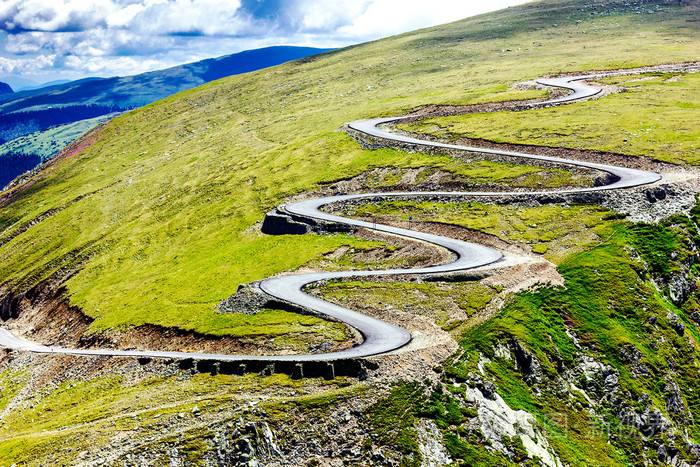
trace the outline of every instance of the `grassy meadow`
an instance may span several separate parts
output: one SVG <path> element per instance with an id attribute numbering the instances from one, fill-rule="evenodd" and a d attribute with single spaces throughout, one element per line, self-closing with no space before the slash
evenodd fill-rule
<path id="1" fill-rule="evenodd" d="M 6 290 L 23 290 L 77 267 L 79 271 L 66 282 L 71 302 L 95 319 L 94 330 L 148 322 L 210 332 L 234 325 L 212 315 L 215 303 L 235 291 L 237 285 L 300 266 L 342 245 L 354 245 L 352 238 L 333 236 L 262 236 L 254 229 L 265 213 L 288 197 L 378 167 L 407 167 L 430 163 L 428 157 L 391 150 L 366 151 L 339 129 L 343 123 L 356 119 L 401 113 L 428 104 L 453 104 L 534 97 L 539 92 L 514 90 L 508 86 L 546 74 L 686 61 L 697 57 L 698 41 L 694 23 L 687 23 L 677 7 L 668 5 L 649 15 L 605 3 L 588 10 L 574 1 L 544 1 L 331 52 L 260 71 L 216 81 L 115 118 L 101 131 L 95 144 L 48 169 L 31 188 L 21 191 L 12 203 L 0 210 L 0 241 L 10 239 L 0 249 L 0 276 Z M 59 211 L 16 237 L 16 230 L 51 210 Z M 595 38 L 595 48 L 586 44 Z"/>
<path id="2" fill-rule="evenodd" d="M 601 82 L 623 87 L 624 92 L 569 106 L 533 110 L 527 112 L 527 118 L 523 118 L 521 113 L 501 112 L 426 119 L 417 123 L 403 126 L 407 130 L 453 140 L 461 137 L 486 139 L 490 141 L 579 149 L 590 149 L 637 156 L 643 156 L 667 162 L 698 165 L 700 161 L 700 128 L 692 123 L 700 108 L 700 97 L 696 91 L 700 86 L 700 73 L 651 73 L 602 79 Z M 694 58 L 700 57 L 699 51 Z"/>
<path id="3" fill-rule="evenodd" d="M 542 97 L 545 92 L 512 87 L 543 75 L 699 60 L 700 24 L 674 3 L 660 2 L 628 5 L 606 1 L 543 0 L 430 29 L 417 31 L 206 84 L 112 119 L 86 148 L 46 169 L 0 209 L 0 292 L 23 292 L 45 281 L 63 279 L 71 302 L 94 320 L 89 333 L 148 324 L 178 327 L 215 335 L 284 339 L 313 334 L 321 341 L 347 338 L 342 325 L 272 309 L 253 315 L 217 315 L 216 304 L 244 283 L 305 266 L 327 265 L 334 251 L 364 252 L 397 247 L 346 235 L 265 236 L 258 231 L 265 212 L 286 200 L 368 172 L 368 188 L 396 186 L 405 171 L 419 169 L 416 184 L 440 169 L 464 184 L 529 187 L 566 185 L 578 180 L 568 171 L 383 149 L 367 151 L 339 128 L 353 119 L 402 114 L 429 104 L 467 104 Z M 508 454 L 489 449 L 478 427 L 477 407 L 465 405 L 463 395 L 475 376 L 492 383 L 511 408 L 527 410 L 542 426 L 550 413 L 566 414 L 570 430 L 547 437 L 562 462 L 571 465 L 653 465 L 658 460 L 645 442 L 674 444 L 691 464 L 684 440 L 700 440 L 697 426 L 665 407 L 670 378 L 675 378 L 690 416 L 700 416 L 696 355 L 700 324 L 692 319 L 700 309 L 697 291 L 684 304 L 672 304 L 667 283 L 675 273 L 694 277 L 699 267 L 691 261 L 700 246 L 700 207 L 657 224 L 633 224 L 595 205 L 526 207 L 416 201 L 350 206 L 347 215 L 448 223 L 481 231 L 511 243 L 525 244 L 557 265 L 565 287 L 532 289 L 503 298 L 502 290 L 476 282 L 329 282 L 314 290 L 339 303 L 358 303 L 378 311 L 387 305 L 428 318 L 459 342 L 460 350 L 423 381 L 292 380 L 286 376 L 192 374 L 175 368 L 153 375 L 151 367 L 101 372 L 99 359 L 85 363 L 85 375 L 52 356 L 24 360 L 9 352 L 0 382 L 0 465 L 73 465 L 77 458 L 96 463 L 102 451 L 133 444 L 123 452 L 151 452 L 155 461 L 168 466 L 174 447 L 193 465 L 202 465 L 221 440 L 214 434 L 240 419 L 269 422 L 280 442 L 310 433 L 320 446 L 339 438 L 314 432 L 319 420 L 334 424 L 340 408 L 358 414 L 366 431 L 342 433 L 366 453 L 377 447 L 403 465 L 422 465 L 416 426 L 418 420 L 433 420 L 455 465 L 534 465 L 518 436 L 503 438 Z M 520 143 L 589 148 L 694 164 L 697 160 L 697 128 L 691 125 L 698 105 L 699 74 L 651 75 L 607 79 L 629 91 L 559 108 L 433 119 L 408 127 L 449 139 L 465 136 Z M 670 430 L 647 440 L 615 418 L 613 407 L 561 387 L 565 371 L 573 371 L 584 356 L 618 371 L 618 402 L 635 413 L 654 407 L 685 431 L 674 439 Z M 511 361 L 493 349 L 516 338 L 542 365 L 542 381 L 530 387 Z M 574 383 L 602 400 L 605 381 L 579 379 Z M 494 301 L 502 301 L 502 310 L 488 321 L 470 319 Z M 343 254 L 331 267 L 381 267 Z M 608 436 L 591 435 L 592 412 L 605 418 Z M 620 349 L 636 349 L 640 360 L 630 364 Z M 673 328 L 670 312 L 686 325 L 682 336 Z"/>

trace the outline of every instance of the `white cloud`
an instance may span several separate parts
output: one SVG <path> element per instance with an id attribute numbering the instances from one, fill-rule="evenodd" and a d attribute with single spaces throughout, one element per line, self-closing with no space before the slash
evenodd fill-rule
<path id="1" fill-rule="evenodd" d="M 42 67 L 54 80 L 61 69 L 71 76 L 131 74 L 263 46 L 289 44 L 323 47 L 337 47 L 452 21 L 483 12 L 521 3 L 528 0 L 429 0 L 257 0 L 250 11 L 238 0 L 0 0 L 0 59 L 0 73 L 41 73 Z M 270 11 L 273 6 L 281 10 Z"/>
<path id="2" fill-rule="evenodd" d="M 5 48 L 8 52 L 19 55 L 23 54 L 40 52 L 45 43 L 44 37 L 44 33 L 34 32 L 17 35 L 9 36 L 6 41 Z"/>
<path id="3" fill-rule="evenodd" d="M 106 17 L 106 23 L 108 27 L 126 27 L 133 21 L 136 16 L 146 10 L 147 6 L 141 3 L 136 3 L 127 5 L 112 12 Z"/>
<path id="4" fill-rule="evenodd" d="M 4 22 L 6 30 L 59 31 L 80 31 L 88 29 L 105 27 L 135 29 L 143 32 L 163 34 L 185 32 L 200 32 L 204 34 L 224 34 L 233 27 L 240 27 L 244 24 L 240 15 L 241 4 L 239 0 L 102 0 L 4 0 L 0 12 L 0 21 Z"/>
<path id="5" fill-rule="evenodd" d="M 0 72 L 8 74 L 36 74 L 55 65 L 56 55 L 39 55 L 28 59 L 11 59 L 4 57 L 0 57 Z"/>
<path id="6" fill-rule="evenodd" d="M 248 23 L 244 21 L 239 10 L 241 5 L 239 0 L 176 0 L 169 2 L 152 3 L 133 16 L 132 26 L 143 33 L 160 34 L 183 33 L 194 33 L 206 35 L 233 35 L 242 33 Z"/>
<path id="7" fill-rule="evenodd" d="M 17 29 L 51 31 L 58 31 L 68 29 L 94 27 L 104 22 L 105 17 L 118 7 L 110 0 L 6 0 L 6 5 L 0 12 L 0 19 L 12 15 L 8 24 L 8 29 Z"/>
<path id="8" fill-rule="evenodd" d="M 89 73 L 99 75 L 107 73 L 114 76 L 140 73 L 165 68 L 170 65 L 162 61 L 151 59 L 143 60 L 130 57 L 118 57 L 114 58 L 94 57 L 85 57 L 71 56 L 66 58 L 66 66 L 74 69 L 87 70 Z"/>
<path id="9" fill-rule="evenodd" d="M 482 1 L 446 0 L 431 0 L 427 2 L 423 0 L 374 0 L 368 7 L 349 24 L 342 27 L 338 30 L 339 34 L 346 37 L 368 38 L 375 38 L 455 21 L 467 17 L 517 4 L 525 3 L 530 0 L 491 0 L 487 2 Z"/>
<path id="10" fill-rule="evenodd" d="M 350 23 L 358 16 L 362 15 L 365 10 L 372 4 L 372 0 L 337 0 L 331 3 L 323 0 L 305 0 L 294 5 L 291 10 L 292 15 L 297 17 L 295 22 L 300 31 L 307 32 L 317 31 L 318 32 L 328 32 Z"/>

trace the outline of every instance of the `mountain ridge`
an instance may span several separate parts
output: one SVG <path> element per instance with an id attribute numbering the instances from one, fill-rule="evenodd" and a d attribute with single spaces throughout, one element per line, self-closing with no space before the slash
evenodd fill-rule
<path id="1" fill-rule="evenodd" d="M 49 105 L 55 106 L 72 105 L 71 103 L 111 105 L 125 109 L 147 104 L 185 89 L 228 76 L 252 71 L 308 56 L 333 50 L 309 47 L 283 46 L 271 46 L 202 60 L 153 71 L 121 77 L 117 76 L 105 78 L 90 77 L 31 90 L 17 91 L 11 96 L 0 96 L 0 113 L 11 113 L 26 110 L 34 110 Z M 138 86 L 129 92 L 129 86 L 134 84 Z M 127 92 L 134 95 L 126 96 Z M 110 95 L 111 90 L 115 96 Z"/>

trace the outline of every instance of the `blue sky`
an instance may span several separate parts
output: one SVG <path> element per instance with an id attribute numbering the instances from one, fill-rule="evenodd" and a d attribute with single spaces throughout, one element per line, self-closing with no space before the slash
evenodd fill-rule
<path id="1" fill-rule="evenodd" d="M 76 79 L 89 76 L 129 75 L 203 59 L 271 45 L 294 45 L 324 47 L 339 47 L 443 23 L 521 3 L 528 0 L 275 0 L 0 0 L 0 81 L 21 78 L 40 83 L 58 79 Z"/>

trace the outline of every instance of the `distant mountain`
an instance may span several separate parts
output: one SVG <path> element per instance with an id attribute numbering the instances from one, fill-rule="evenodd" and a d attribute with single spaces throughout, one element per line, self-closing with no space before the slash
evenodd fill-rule
<path id="1" fill-rule="evenodd" d="M 0 95 L 0 144 L 33 132 L 41 131 L 55 125 L 63 125 L 85 119 L 142 106 L 187 89 L 228 76 L 252 71 L 331 50 L 305 47 L 278 46 L 252 50 L 127 77 L 89 78 L 51 86 Z"/>
<path id="2" fill-rule="evenodd" d="M 36 166 L 37 155 L 42 161 L 53 154 L 37 153 L 32 145 L 22 143 L 18 139 L 30 134 L 37 137 L 45 130 L 61 125 L 62 140 L 52 139 L 52 133 L 45 135 L 44 146 L 60 151 L 67 139 L 79 137 L 82 133 L 70 134 L 66 132 L 84 130 L 84 125 L 71 125 L 75 122 L 80 122 L 146 105 L 181 91 L 227 76 L 249 72 L 332 50 L 304 47 L 280 46 L 252 50 L 127 77 L 91 78 L 68 82 L 47 83 L 41 87 L 14 91 L 6 84 L 0 82 L 0 163 L 0 171 L 5 171 L 3 179 L 13 179 L 24 171 L 28 165 Z M 23 154 L 31 158 L 32 165 L 19 160 Z M 12 163 L 2 160 L 3 156 L 10 156 L 11 151 Z M 1 93 L 3 89 L 7 89 L 8 94 Z M 0 188 L 5 185 L 0 179 Z"/>
<path id="3" fill-rule="evenodd" d="M 10 94 L 14 92 L 8 83 L 0 82 L 0 94 Z"/>
<path id="4" fill-rule="evenodd" d="M 38 87 L 42 84 L 20 76 L 14 75 L 7 75 L 0 77 L 0 79 L 8 84 L 15 90 L 17 90 L 26 87 Z"/>
<path id="5" fill-rule="evenodd" d="M 39 89 L 51 86 L 68 83 L 72 80 L 65 79 L 60 80 L 56 80 L 40 84 L 32 85 L 25 85 L 21 87 L 17 88 L 17 91 L 26 91 Z"/>
<path id="6" fill-rule="evenodd" d="M 41 110 L 50 107 L 64 107 L 80 105 L 97 105 L 124 110 L 145 105 L 183 90 L 195 87 L 204 83 L 228 76 L 252 71 L 331 50 L 305 47 L 278 46 L 241 52 L 234 54 L 127 77 L 97 78 L 90 78 L 37 89 L 20 91 L 10 95 L 0 95 L 0 114 Z"/>

